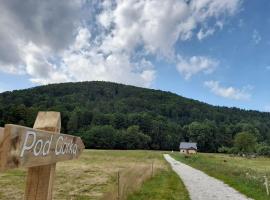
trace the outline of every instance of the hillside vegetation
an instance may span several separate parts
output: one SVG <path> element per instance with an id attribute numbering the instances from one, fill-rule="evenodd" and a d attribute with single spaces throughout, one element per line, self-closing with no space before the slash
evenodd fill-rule
<path id="1" fill-rule="evenodd" d="M 229 147 L 233 146 L 234 137 L 237 133 L 246 132 L 253 135 L 257 142 L 266 145 L 270 143 L 270 113 L 265 113 L 254 111 L 247 111 L 235 108 L 218 107 L 190 99 L 185 98 L 169 92 L 142 88 L 107 82 L 82 82 L 78 83 L 69 83 L 55 84 L 10 92 L 5 92 L 0 95 L 0 126 L 9 123 L 19 124 L 31 127 L 33 125 L 37 112 L 43 110 L 47 111 L 50 110 L 61 112 L 62 120 L 62 128 L 61 132 L 78 135 L 82 136 L 87 148 L 120 149 L 159 149 L 166 150 L 177 149 L 180 141 L 196 141 L 200 150 L 206 152 L 215 152 L 221 147 Z"/>

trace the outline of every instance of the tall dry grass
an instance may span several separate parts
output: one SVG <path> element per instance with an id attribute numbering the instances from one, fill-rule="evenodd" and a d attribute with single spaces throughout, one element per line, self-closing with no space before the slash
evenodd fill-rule
<path id="1" fill-rule="evenodd" d="M 120 174 L 125 172 L 125 169 L 130 169 L 137 166 L 151 166 L 151 162 L 154 161 L 155 172 L 157 168 L 166 168 L 166 163 L 163 159 L 161 152 L 147 151 L 131 151 L 109 150 L 85 150 L 79 159 L 57 163 L 55 182 L 54 186 L 53 199 L 60 200 L 81 200 L 85 199 L 90 200 L 99 200 L 103 198 L 103 195 L 115 187 L 117 180 L 116 175 L 119 170 Z M 26 169 L 13 169 L 0 174 L 0 199 L 7 200 L 19 200 L 23 199 L 25 185 Z M 143 168 L 142 172 L 146 171 Z M 113 199 L 112 197 L 107 199 Z"/>
<path id="2" fill-rule="evenodd" d="M 111 190 L 110 192 L 106 193 L 102 199 L 103 200 L 126 200 L 129 194 L 130 194 L 138 190 L 146 180 L 150 179 L 156 172 L 162 168 L 164 167 L 162 166 L 157 165 L 156 167 L 154 163 L 149 163 L 145 164 L 137 164 L 127 169 L 120 171 L 116 174 L 116 177 L 114 186 Z"/>

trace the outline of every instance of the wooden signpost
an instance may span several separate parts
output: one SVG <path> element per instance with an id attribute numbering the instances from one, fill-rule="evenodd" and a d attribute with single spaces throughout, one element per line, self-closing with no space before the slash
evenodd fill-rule
<path id="1" fill-rule="evenodd" d="M 4 128 L 0 127 L 0 145 L 1 143 L 1 142 L 3 138 L 4 132 Z"/>
<path id="2" fill-rule="evenodd" d="M 73 135 L 60 134 L 61 122 L 60 113 L 56 112 L 39 112 L 33 128 L 29 128 L 21 126 L 9 124 L 5 125 L 5 128 L 0 128 L 0 171 L 20 167 L 28 167 L 28 173 L 26 183 L 26 187 L 24 199 L 27 200 L 52 200 L 52 191 L 55 173 L 56 162 L 74 159 L 79 157 L 85 147 L 80 137 L 72 136 Z"/>

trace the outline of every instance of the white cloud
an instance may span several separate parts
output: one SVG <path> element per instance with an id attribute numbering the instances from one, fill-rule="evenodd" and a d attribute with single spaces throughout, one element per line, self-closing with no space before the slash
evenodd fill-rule
<path id="1" fill-rule="evenodd" d="M 220 20 L 218 20 L 215 24 L 215 25 L 211 27 L 207 27 L 205 24 L 204 27 L 200 28 L 199 33 L 198 31 L 197 36 L 198 40 L 200 40 L 200 41 L 207 37 L 212 35 L 218 30 L 222 30 L 224 25 L 224 22 Z"/>
<path id="2" fill-rule="evenodd" d="M 190 58 L 181 58 L 175 48 L 177 42 L 190 40 L 194 35 L 201 39 L 214 34 L 215 30 L 223 27 L 223 19 L 236 13 L 242 0 L 225 0 L 221 1 L 211 0 L 194 0 L 188 1 L 180 0 L 140 0 L 94 1 L 68 0 L 64 1 L 50 0 L 39 2 L 24 0 L 24 6 L 18 1 L 3 1 L 0 5 L 1 18 L 0 25 L 6 28 L 0 29 L 0 70 L 10 73 L 24 73 L 30 76 L 31 81 L 41 84 L 56 82 L 92 80 L 105 80 L 150 87 L 156 76 L 156 69 L 147 57 L 163 59 L 177 64 L 177 68 L 187 79 L 200 72 L 211 73 L 219 63 L 213 59 L 201 56 L 194 56 Z M 214 22 L 213 26 L 209 21 Z"/>
<path id="3" fill-rule="evenodd" d="M 179 56 L 178 58 L 177 69 L 179 72 L 179 73 L 183 75 L 186 80 L 192 78 L 190 77 L 198 73 L 203 72 L 206 74 L 210 74 L 211 73 L 215 70 L 219 63 L 218 61 L 207 57 L 201 56 L 193 56 L 189 58 L 183 58 Z"/>
<path id="4" fill-rule="evenodd" d="M 198 39 L 201 40 L 209 36 L 214 34 L 215 30 L 214 28 L 211 28 L 206 30 L 200 29 L 200 30 L 197 34 Z"/>
<path id="5" fill-rule="evenodd" d="M 155 71 L 152 65 L 149 61 L 143 60 L 140 62 L 131 62 L 130 56 L 126 53 L 120 53 L 116 52 L 112 54 L 106 55 L 95 46 L 90 45 L 86 48 L 78 50 L 74 48 L 71 48 L 63 54 L 62 66 L 65 70 L 70 80 L 79 80 L 83 81 L 90 80 L 101 80 L 118 82 L 148 87 L 150 86 L 155 77 Z M 76 44 L 73 46 L 77 46 Z"/>
<path id="6" fill-rule="evenodd" d="M 72 43 L 77 24 L 79 23 L 80 7 L 80 2 L 77 0 L 58 1 L 52 0 L 37 2 L 30 0 L 25 0 L 22 6 L 20 1 L 10 0 L 12 1 L 1 1 L 0 8 L 1 16 L 0 23 L 1 27 L 0 34 L 0 70 L 8 73 L 25 74 L 30 75 L 30 79 L 36 82 L 41 79 L 47 80 L 42 82 L 43 83 L 54 82 L 56 78 L 55 74 L 58 73 L 55 65 L 51 61 L 52 58 L 65 49 Z"/>
<path id="7" fill-rule="evenodd" d="M 261 37 L 260 33 L 255 29 L 253 32 L 252 37 L 253 40 L 255 44 L 259 44 L 262 38 Z"/>
<path id="8" fill-rule="evenodd" d="M 78 33 L 76 37 L 75 41 L 73 45 L 74 50 L 79 50 L 89 48 L 90 45 L 89 42 L 91 38 L 91 34 L 87 28 L 81 28 L 81 27 L 78 29 Z"/>
<path id="9" fill-rule="evenodd" d="M 198 25 L 206 26 L 208 19 L 213 18 L 218 19 L 216 26 L 220 27 L 224 23 L 218 18 L 226 14 L 229 15 L 235 13 L 240 3 L 238 0 L 226 0 L 222 1 L 206 0 L 194 0 L 189 3 L 185 1 L 169 0 L 158 1 L 148 0 L 142 1 L 128 0 L 126 1 L 119 1 L 115 8 L 112 10 L 108 10 L 108 6 L 99 16 L 99 20 L 104 18 L 107 20 L 101 20 L 101 24 L 106 27 L 110 24 L 113 23 L 115 27 L 104 41 L 103 46 L 108 50 L 115 51 L 115 49 L 133 49 L 139 45 L 143 45 L 146 50 L 151 53 L 160 53 L 165 56 L 171 56 L 174 52 L 173 47 L 178 40 L 189 40 L 193 35 L 193 33 Z M 210 27 L 208 31 L 198 34 L 204 36 L 209 35 L 214 33 L 214 29 Z"/>
<path id="10" fill-rule="evenodd" d="M 249 100 L 251 97 L 250 90 L 253 88 L 250 86 L 248 86 L 241 89 L 239 89 L 229 86 L 231 87 L 227 87 L 221 86 L 219 82 L 217 81 L 206 81 L 204 84 L 205 86 L 209 88 L 211 92 L 218 96 L 219 96 L 230 99 L 239 100 Z"/>

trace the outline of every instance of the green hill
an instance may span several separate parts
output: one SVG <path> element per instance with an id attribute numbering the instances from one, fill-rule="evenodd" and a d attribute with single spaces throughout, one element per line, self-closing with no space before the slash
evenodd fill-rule
<path id="1" fill-rule="evenodd" d="M 247 131 L 255 135 L 260 142 L 270 143 L 270 113 L 264 113 L 256 111 L 248 111 L 235 108 L 218 107 L 190 99 L 168 92 L 142 88 L 107 82 L 81 82 L 77 83 L 71 83 L 53 84 L 45 86 L 41 86 L 29 89 L 0 93 L 0 126 L 9 123 L 19 124 L 31 127 L 33 125 L 37 112 L 43 110 L 51 110 L 61 112 L 62 120 L 62 132 L 82 136 L 87 147 L 90 148 L 102 148 L 109 149 L 113 148 L 122 149 L 178 149 L 179 141 L 197 141 L 200 151 L 215 152 L 221 146 L 232 146 L 233 142 L 233 138 L 236 133 L 243 131 Z"/>

